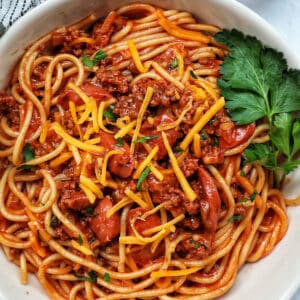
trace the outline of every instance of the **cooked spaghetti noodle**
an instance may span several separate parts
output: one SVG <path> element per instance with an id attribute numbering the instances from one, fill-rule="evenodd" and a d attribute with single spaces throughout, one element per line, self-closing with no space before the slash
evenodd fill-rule
<path id="1" fill-rule="evenodd" d="M 51 299 L 211 299 L 226 293 L 233 285 L 239 269 L 247 262 L 254 262 L 269 254 L 286 233 L 288 224 L 285 200 L 280 191 L 274 188 L 272 173 L 255 164 L 244 164 L 243 151 L 251 142 L 266 142 L 268 138 L 268 125 L 262 122 L 238 127 L 233 123 L 224 108 L 224 102 L 216 83 L 223 57 L 228 51 L 214 41 L 214 34 L 220 30 L 216 26 L 198 23 L 190 13 L 173 10 L 162 10 L 147 4 L 130 4 L 110 13 L 103 19 L 96 21 L 94 15 L 68 28 L 60 28 L 37 41 L 28 49 L 15 70 L 8 93 L 0 95 L 0 164 L 0 242 L 8 259 L 21 267 L 21 283 L 27 283 L 27 272 L 34 272 Z"/>

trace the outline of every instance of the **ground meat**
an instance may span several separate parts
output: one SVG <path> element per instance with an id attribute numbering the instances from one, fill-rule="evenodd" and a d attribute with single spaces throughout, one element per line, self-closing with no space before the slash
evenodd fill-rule
<path id="1" fill-rule="evenodd" d="M 136 191 L 136 181 L 131 179 L 132 180 L 128 180 L 124 179 L 120 182 L 118 189 L 113 191 L 112 193 L 112 197 L 115 202 L 119 202 L 120 201 L 125 197 L 127 197 L 124 191 L 128 189 L 134 192 Z"/>
<path id="2" fill-rule="evenodd" d="M 52 33 L 51 43 L 55 50 L 61 53 L 72 53 L 76 55 L 76 56 L 80 56 L 85 45 L 82 43 L 76 44 L 72 44 L 76 39 L 82 36 L 86 36 L 85 32 L 82 30 L 76 30 L 68 28 L 63 28 L 65 29 L 60 29 Z"/>
<path id="3" fill-rule="evenodd" d="M 62 192 L 60 202 L 60 206 L 63 210 L 67 209 L 80 210 L 91 205 L 90 201 L 89 200 L 83 191 L 79 191 L 68 189 L 64 189 Z"/>
<path id="4" fill-rule="evenodd" d="M 31 142 L 31 146 L 32 146 L 36 157 L 39 157 L 49 153 L 55 150 L 61 142 L 61 138 L 52 130 L 48 131 L 48 132 L 46 141 L 43 143 L 41 143 L 37 140 L 35 140 Z"/>
<path id="5" fill-rule="evenodd" d="M 142 100 L 143 99 L 146 92 L 147 87 L 152 87 L 154 90 L 149 106 L 152 107 L 157 107 L 161 105 L 164 106 L 169 107 L 172 102 L 174 102 L 178 101 L 178 94 L 179 96 L 177 89 L 173 85 L 168 83 L 168 84 L 164 81 L 162 80 L 156 81 L 149 79 L 142 79 L 133 85 L 132 89 L 132 93 L 134 97 L 137 97 Z"/>
<path id="6" fill-rule="evenodd" d="M 222 150 L 218 147 L 209 145 L 209 146 L 203 149 L 203 155 L 202 160 L 204 164 L 220 164 L 224 162 L 224 154 Z"/>
<path id="7" fill-rule="evenodd" d="M 118 97 L 118 101 L 115 105 L 113 112 L 121 117 L 128 116 L 132 119 L 136 119 L 138 115 L 138 113 L 142 104 L 142 100 L 138 98 L 133 96 L 133 94 L 129 94 L 128 96 L 124 96 Z"/>
<path id="8" fill-rule="evenodd" d="M 12 128 L 18 129 L 20 121 L 19 110 L 19 106 L 17 102 L 13 96 L 8 95 L 1 93 L 0 94 L 0 118 L 5 117 L 7 117 L 8 123 Z"/>
<path id="9" fill-rule="evenodd" d="M 199 167 L 198 158 L 193 157 L 190 155 L 189 155 L 180 163 L 180 167 L 185 177 L 189 177 L 193 175 Z"/>
<path id="10" fill-rule="evenodd" d="M 129 88 L 129 83 L 126 77 L 124 75 L 123 76 L 119 70 L 107 70 L 104 66 L 100 66 L 98 70 L 96 71 L 97 83 L 99 83 L 103 88 L 107 90 L 111 93 L 116 92 L 122 93 L 123 94 L 128 92 Z"/>
<path id="11" fill-rule="evenodd" d="M 66 130 L 70 135 L 74 137 L 79 136 L 79 133 L 76 125 L 73 120 L 71 113 L 68 109 L 67 111 L 65 111 L 61 119 L 61 124 Z"/>
<path id="12" fill-rule="evenodd" d="M 96 23 L 93 28 L 92 37 L 94 38 L 95 42 L 88 47 L 92 50 L 97 50 L 102 48 L 106 46 L 110 40 L 111 37 L 114 31 L 116 31 L 120 30 L 125 22 L 122 18 L 123 17 L 118 16 L 116 12 L 115 11 L 111 11 L 106 17 L 103 22 Z"/>
<path id="13" fill-rule="evenodd" d="M 164 145 L 161 132 L 162 131 L 158 132 L 156 127 L 162 124 L 165 124 L 174 122 L 176 120 L 174 116 L 170 113 L 166 112 L 158 115 L 153 118 L 153 124 L 149 123 L 148 119 L 147 121 L 146 121 L 142 124 L 140 132 L 144 134 L 146 136 L 153 136 L 157 137 L 148 141 L 148 143 L 153 149 L 157 144 L 159 148 L 159 150 L 157 154 L 157 159 L 159 160 L 163 158 L 167 155 L 167 151 Z M 177 138 L 179 138 L 179 133 L 176 128 L 172 128 L 168 130 L 165 130 L 165 133 L 168 139 L 169 143 L 171 147 L 176 143 Z"/>
<path id="14" fill-rule="evenodd" d="M 211 253 L 212 251 L 212 244 L 213 234 L 205 233 L 201 234 L 197 234 L 194 238 L 190 238 L 183 241 L 176 247 L 176 252 L 187 259 L 204 259 L 208 257 Z"/>

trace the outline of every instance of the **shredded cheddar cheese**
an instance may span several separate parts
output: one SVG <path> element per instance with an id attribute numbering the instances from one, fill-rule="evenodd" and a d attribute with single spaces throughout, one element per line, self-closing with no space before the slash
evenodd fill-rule
<path id="1" fill-rule="evenodd" d="M 84 175 L 80 175 L 80 183 L 88 188 L 99 198 L 103 198 L 103 194 L 99 187 L 89 178 Z"/>
<path id="2" fill-rule="evenodd" d="M 125 206 L 133 202 L 133 200 L 129 198 L 125 197 L 120 201 L 118 202 L 112 207 L 107 211 L 106 216 L 108 218 L 112 216 L 114 214 L 119 210 Z"/>
<path id="3" fill-rule="evenodd" d="M 89 200 L 92 205 L 95 202 L 96 198 L 96 197 L 92 191 L 86 186 L 80 183 L 79 186 L 85 194 Z"/>
<path id="4" fill-rule="evenodd" d="M 106 181 L 107 167 L 108 161 L 111 156 L 119 154 L 123 154 L 123 151 L 119 150 L 112 150 L 107 153 L 106 154 L 104 158 L 102 166 L 102 170 L 100 178 L 100 183 L 104 186 L 106 186 Z"/>
<path id="5" fill-rule="evenodd" d="M 93 255 L 93 253 L 90 249 L 83 245 L 80 245 L 77 241 L 73 240 L 71 240 L 72 247 L 76 249 L 82 253 L 86 255 Z"/>
<path id="6" fill-rule="evenodd" d="M 181 141 L 180 148 L 184 150 L 189 146 L 189 145 L 193 139 L 195 134 L 199 132 L 214 116 L 214 115 L 224 107 L 225 103 L 224 97 L 220 97 L 217 102 L 212 105 L 200 119 L 191 129 L 182 142 Z"/>
<path id="7" fill-rule="evenodd" d="M 176 158 L 173 153 L 170 145 L 168 141 L 167 135 L 163 131 L 162 134 L 164 145 L 168 153 L 172 167 L 177 178 L 183 190 L 187 197 L 190 201 L 194 201 L 195 200 L 197 196 L 196 194 L 189 184 L 183 173 L 180 168 L 176 159 Z"/>
<path id="8" fill-rule="evenodd" d="M 128 134 L 128 133 L 132 131 L 132 130 L 136 125 L 136 120 L 133 121 L 121 128 L 120 129 L 114 136 L 115 139 L 121 138 Z"/>
<path id="9" fill-rule="evenodd" d="M 84 150 L 90 152 L 99 153 L 103 153 L 104 149 L 102 146 L 91 145 L 78 140 L 75 138 L 69 135 L 59 123 L 55 122 L 53 123 L 52 123 L 50 128 L 52 129 L 68 143 L 82 150 Z"/>
<path id="10" fill-rule="evenodd" d="M 192 109 L 192 103 L 193 103 L 192 99 L 191 99 L 186 106 L 182 111 L 180 115 L 176 121 L 169 123 L 164 123 L 157 126 L 157 131 L 163 131 L 178 127 L 180 124 L 184 119 L 185 114 L 190 110 Z"/>
<path id="11" fill-rule="evenodd" d="M 133 175 L 134 180 L 135 179 L 138 179 L 141 175 L 141 174 L 145 168 L 149 165 L 151 161 L 155 156 L 158 153 L 159 147 L 156 145 L 151 151 L 145 159 L 141 162 Z"/>
<path id="12" fill-rule="evenodd" d="M 73 156 L 72 152 L 66 152 L 62 153 L 57 157 L 50 162 L 50 164 L 49 164 L 51 168 L 54 168 L 59 166 L 67 161 Z"/>
<path id="13" fill-rule="evenodd" d="M 127 42 L 128 48 L 133 59 L 134 63 L 136 67 L 140 73 L 146 73 L 148 70 L 144 67 L 142 63 L 136 46 L 133 40 L 128 40 Z"/>
<path id="14" fill-rule="evenodd" d="M 210 42 L 210 37 L 206 36 L 203 34 L 199 32 L 187 30 L 180 27 L 176 25 L 167 19 L 167 17 L 166 19 L 162 10 L 157 10 L 156 12 L 159 24 L 170 34 L 176 37 L 181 39 L 188 40 L 198 41 L 206 44 Z"/>
<path id="15" fill-rule="evenodd" d="M 148 204 L 142 200 L 139 196 L 131 191 L 132 190 L 127 189 L 126 191 L 125 189 L 125 194 L 131 199 L 135 202 L 140 206 L 144 208 L 147 208 L 148 206 Z"/>
<path id="16" fill-rule="evenodd" d="M 142 104 L 137 117 L 135 130 L 133 135 L 130 150 L 130 154 L 133 154 L 134 152 L 135 144 L 134 142 L 137 138 L 139 134 L 140 129 L 142 122 L 144 114 L 152 98 L 153 93 L 154 91 L 152 87 L 147 87 L 146 93 Z"/>
<path id="17" fill-rule="evenodd" d="M 39 140 L 41 144 L 44 144 L 46 140 L 48 131 L 49 130 L 50 122 L 48 120 L 42 125 L 42 129 Z"/>
<path id="18" fill-rule="evenodd" d="M 151 278 L 171 277 L 182 276 L 186 276 L 194 273 L 200 270 L 202 268 L 196 267 L 187 269 L 179 270 L 172 270 L 166 271 L 162 270 L 158 271 L 153 271 L 150 276 L 151 276 Z"/>

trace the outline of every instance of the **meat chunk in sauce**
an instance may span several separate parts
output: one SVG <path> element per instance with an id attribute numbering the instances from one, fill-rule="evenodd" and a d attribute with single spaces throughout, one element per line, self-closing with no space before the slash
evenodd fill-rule
<path id="1" fill-rule="evenodd" d="M 164 145 L 161 132 L 157 131 L 157 126 L 174 122 L 176 120 L 174 116 L 172 114 L 168 113 L 164 113 L 162 114 L 154 117 L 154 120 L 152 125 L 148 120 L 146 121 L 142 124 L 140 132 L 146 136 L 153 136 L 157 137 L 148 141 L 148 143 L 153 149 L 157 144 L 159 148 L 159 150 L 157 154 L 157 159 L 159 160 L 163 158 L 167 155 L 167 151 Z M 165 132 L 167 136 L 169 143 L 171 147 L 175 144 L 176 141 L 179 136 L 179 133 L 176 128 L 171 128 L 173 129 L 166 130 Z"/>
<path id="2" fill-rule="evenodd" d="M 116 213 L 112 215 L 109 219 L 106 215 L 109 210 L 113 207 L 113 203 L 110 197 L 108 196 L 100 200 L 94 211 L 95 216 L 90 220 L 90 226 L 97 238 L 101 246 L 111 241 L 120 234 L 120 216 Z"/>
<path id="3" fill-rule="evenodd" d="M 113 136 L 113 135 L 100 130 L 99 134 L 101 139 L 100 143 L 105 149 L 110 150 L 114 149 L 119 150 L 123 152 L 123 154 L 118 154 L 111 156 L 108 165 L 109 171 L 113 174 L 118 176 L 122 178 L 127 178 L 132 174 L 134 166 L 134 160 L 132 156 L 130 154 L 130 149 L 127 143 L 124 140 L 122 146 L 118 146 L 116 145 L 116 141 Z"/>

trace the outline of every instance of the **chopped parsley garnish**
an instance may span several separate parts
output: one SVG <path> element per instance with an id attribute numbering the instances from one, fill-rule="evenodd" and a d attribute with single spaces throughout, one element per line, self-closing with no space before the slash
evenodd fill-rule
<path id="1" fill-rule="evenodd" d="M 300 120 L 293 113 L 300 110 L 300 70 L 289 69 L 286 61 L 281 53 L 265 46 L 258 40 L 254 37 L 245 35 L 237 30 L 225 30 L 216 34 L 215 38 L 217 42 L 224 44 L 229 48 L 229 55 L 226 56 L 221 66 L 220 71 L 222 78 L 217 81 L 222 94 L 226 100 L 226 107 L 229 111 L 231 117 L 238 125 L 242 125 L 251 123 L 262 118 L 268 119 L 270 130 L 269 129 L 270 142 L 263 144 L 253 144 L 248 147 L 245 152 L 247 162 L 256 162 L 275 172 L 276 183 L 279 184 L 284 176 L 295 169 L 300 163 L 300 159 L 295 159 L 295 155 L 300 149 Z"/>
<path id="2" fill-rule="evenodd" d="M 106 53 L 102 50 L 98 50 L 100 51 L 97 51 L 93 58 L 93 63 L 96 63 L 102 60 L 107 57 L 107 53 Z"/>
<path id="3" fill-rule="evenodd" d="M 83 65 L 89 68 L 93 68 L 94 64 L 92 60 L 84 53 L 83 55 L 82 53 L 82 61 Z"/>
<path id="4" fill-rule="evenodd" d="M 58 218 L 54 215 L 51 217 L 50 224 L 49 223 L 50 227 L 52 227 L 56 226 L 58 222 Z"/>
<path id="5" fill-rule="evenodd" d="M 218 120 L 218 118 L 216 116 L 212 118 L 209 122 L 209 124 L 212 124 Z"/>
<path id="6" fill-rule="evenodd" d="M 184 150 L 179 147 L 175 147 L 172 151 L 174 152 L 172 153 L 182 153 Z"/>
<path id="7" fill-rule="evenodd" d="M 81 235 L 79 235 L 78 238 L 78 243 L 81 245 L 83 245 L 83 240 Z"/>
<path id="8" fill-rule="evenodd" d="M 207 134 L 203 129 L 200 134 L 200 136 L 202 140 L 206 140 L 208 138 Z"/>
<path id="9" fill-rule="evenodd" d="M 250 196 L 251 203 L 252 202 L 255 200 L 256 196 L 258 193 L 255 189 L 254 191 Z"/>
<path id="10" fill-rule="evenodd" d="M 238 214 L 235 214 L 233 215 L 229 218 L 228 218 L 227 222 L 228 220 L 228 224 L 230 222 L 242 221 L 244 217 L 242 215 Z"/>
<path id="11" fill-rule="evenodd" d="M 117 138 L 116 141 L 116 146 L 121 147 L 122 147 L 124 143 L 123 144 L 123 139 L 121 138 Z"/>
<path id="12" fill-rule="evenodd" d="M 246 175 L 243 169 L 241 169 L 240 174 L 242 177 L 245 177 Z"/>
<path id="13" fill-rule="evenodd" d="M 106 272 L 105 272 L 103 277 L 105 282 L 109 283 L 110 281 L 110 274 Z"/>
<path id="14" fill-rule="evenodd" d="M 197 79 L 198 79 L 198 77 L 193 70 L 190 70 L 190 74 L 192 78 Z"/>
<path id="15" fill-rule="evenodd" d="M 108 118 L 112 120 L 114 123 L 117 119 L 117 115 L 113 113 L 114 112 L 110 109 L 105 109 L 103 112 L 104 117 Z"/>
<path id="16" fill-rule="evenodd" d="M 142 137 L 138 139 L 134 140 L 135 145 L 136 144 L 139 143 L 145 143 L 150 140 L 155 139 L 158 137 L 156 136 L 146 136 Z"/>
<path id="17" fill-rule="evenodd" d="M 198 242 L 192 239 L 191 242 L 192 246 L 193 244 L 194 249 L 199 249 L 201 246 L 203 249 L 207 249 L 207 246 L 205 244 L 201 243 Z"/>
<path id="18" fill-rule="evenodd" d="M 84 209 L 86 210 L 81 211 L 82 215 L 85 217 L 94 217 L 98 214 L 94 213 L 94 207 L 88 207 L 86 208 Z"/>
<path id="19" fill-rule="evenodd" d="M 214 145 L 215 147 L 219 147 L 219 140 L 217 136 L 213 136 Z"/>
<path id="20" fill-rule="evenodd" d="M 147 166 L 141 174 L 141 175 L 138 180 L 136 187 L 139 192 L 141 190 L 141 186 L 145 179 L 146 179 L 150 172 L 150 166 Z"/>
<path id="21" fill-rule="evenodd" d="M 171 62 L 168 67 L 170 69 L 174 69 L 178 67 L 178 62 L 177 58 L 174 58 Z"/>
<path id="22" fill-rule="evenodd" d="M 96 272 L 94 271 L 89 271 L 88 274 L 88 276 L 80 275 L 74 272 L 73 275 L 80 280 L 91 282 L 91 283 L 95 283 L 98 276 Z"/>
<path id="23" fill-rule="evenodd" d="M 32 146 L 28 143 L 26 143 L 24 147 L 23 154 L 24 158 L 26 162 L 31 160 L 35 158 L 34 150 L 33 150 Z"/>
<path id="24" fill-rule="evenodd" d="M 23 150 L 23 155 L 24 159 L 26 162 L 34 159 L 35 157 L 34 151 L 32 147 L 29 143 L 26 143 Z M 30 169 L 34 167 L 34 165 L 30 164 L 24 164 L 17 167 L 17 170 L 25 170 Z"/>
<path id="25" fill-rule="evenodd" d="M 93 59 L 91 59 L 84 53 L 82 56 L 82 63 L 89 68 L 93 68 L 95 63 L 96 63 L 102 60 L 107 57 L 107 55 L 103 50 L 100 50 L 94 55 Z"/>

